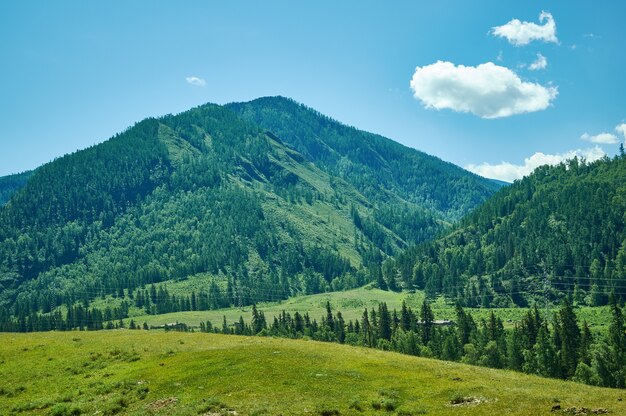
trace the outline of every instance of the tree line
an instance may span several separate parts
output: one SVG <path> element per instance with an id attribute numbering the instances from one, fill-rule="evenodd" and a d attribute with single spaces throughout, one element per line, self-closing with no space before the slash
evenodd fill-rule
<path id="1" fill-rule="evenodd" d="M 455 322 L 436 321 L 428 300 L 424 301 L 418 311 L 414 311 L 404 303 L 400 311 L 390 311 L 384 301 L 376 308 L 364 310 L 361 319 L 345 321 L 340 311 L 334 312 L 328 302 L 325 316 L 316 321 L 306 314 L 284 312 L 270 320 L 254 306 L 249 324 L 242 318 L 228 325 L 225 318 L 219 327 L 208 321 L 200 325 L 200 331 L 240 335 L 274 336 L 292 338 L 302 338 L 374 348 L 418 356 L 502 369 L 508 369 L 546 377 L 574 380 L 582 383 L 619 388 L 626 388 L 626 373 L 623 366 L 626 359 L 626 328 L 624 310 L 612 296 L 610 301 L 611 319 L 607 335 L 593 334 L 586 322 L 578 322 L 571 299 L 567 296 L 554 316 L 546 316 L 536 307 L 530 308 L 521 321 L 506 330 L 501 319 L 491 312 L 488 318 L 477 321 L 458 304 Z"/>

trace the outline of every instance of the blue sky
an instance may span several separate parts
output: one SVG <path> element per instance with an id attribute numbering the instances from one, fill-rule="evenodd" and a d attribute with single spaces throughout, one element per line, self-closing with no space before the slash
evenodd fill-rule
<path id="1" fill-rule="evenodd" d="M 206 102 L 224 103 L 271 95 L 285 95 L 350 125 L 380 134 L 488 176 L 511 180 L 529 172 L 535 165 L 579 154 L 590 158 L 615 154 L 625 136 L 615 128 L 626 122 L 626 52 L 626 3 L 614 1 L 520 2 L 498 1 L 377 2 L 361 1 L 170 2 L 160 1 L 54 2 L 10 0 L 0 3 L 0 175 L 31 169 L 61 155 L 101 142 L 145 117 L 179 112 Z"/>

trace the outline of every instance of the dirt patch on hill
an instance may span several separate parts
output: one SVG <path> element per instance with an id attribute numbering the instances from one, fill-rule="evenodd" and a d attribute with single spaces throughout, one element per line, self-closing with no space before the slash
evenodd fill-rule
<path id="1" fill-rule="evenodd" d="M 489 401 L 483 397 L 467 396 L 458 396 L 449 401 L 448 405 L 454 407 L 471 406 L 475 406 Z"/>
<path id="2" fill-rule="evenodd" d="M 161 399 L 146 405 L 147 409 L 153 412 L 158 412 L 176 403 L 179 400 L 175 397 L 171 397 L 167 398 Z"/>
<path id="3" fill-rule="evenodd" d="M 570 406 L 572 407 L 563 408 L 559 405 L 554 405 L 551 410 L 553 412 L 558 412 L 562 414 L 578 416 L 597 415 L 603 414 L 607 414 L 610 412 L 604 408 L 590 409 L 592 408 Z"/>

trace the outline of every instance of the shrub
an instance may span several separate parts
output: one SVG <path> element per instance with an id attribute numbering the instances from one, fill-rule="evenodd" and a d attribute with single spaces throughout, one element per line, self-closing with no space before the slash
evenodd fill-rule
<path id="1" fill-rule="evenodd" d="M 358 400 L 355 399 L 350 403 L 349 408 L 350 409 L 356 410 L 360 412 L 363 412 L 363 408 Z"/>
<path id="2" fill-rule="evenodd" d="M 340 411 L 335 408 L 325 406 L 327 405 L 322 405 L 317 409 L 317 413 L 321 416 L 338 416 L 340 415 Z"/>
<path id="3" fill-rule="evenodd" d="M 216 398 L 212 397 L 205 400 L 197 409 L 198 414 L 202 414 L 212 412 L 219 411 L 223 409 L 227 409 L 228 407 L 227 405 Z"/>
<path id="4" fill-rule="evenodd" d="M 51 408 L 50 413 L 51 416 L 77 416 L 81 414 L 80 408 L 73 406 L 71 406 L 66 403 L 58 403 Z"/>

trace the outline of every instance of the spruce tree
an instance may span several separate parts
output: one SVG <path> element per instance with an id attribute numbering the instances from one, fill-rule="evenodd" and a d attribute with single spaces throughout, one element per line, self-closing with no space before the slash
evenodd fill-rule
<path id="1" fill-rule="evenodd" d="M 329 301 L 327 301 L 326 306 L 326 318 L 324 323 L 328 328 L 330 331 L 334 330 L 334 320 L 331 307 Z"/>
<path id="2" fill-rule="evenodd" d="M 422 339 L 422 344 L 426 347 L 432 338 L 434 327 L 434 314 L 427 300 L 424 298 L 421 309 L 420 313 L 420 317 L 421 321 L 420 323 Z"/>
<path id="3" fill-rule="evenodd" d="M 532 350 L 533 360 L 533 372 L 544 377 L 557 377 L 559 374 L 559 366 L 558 357 L 546 322 L 540 326 L 538 333 L 537 341 Z"/>
<path id="4" fill-rule="evenodd" d="M 562 371 L 565 378 L 570 378 L 575 374 L 577 365 L 579 360 L 580 346 L 580 340 L 581 336 L 579 327 L 577 322 L 577 318 L 573 310 L 571 298 L 570 300 L 569 296 L 564 299 L 557 316 L 558 324 L 554 331 L 560 331 L 559 337 L 561 344 L 556 347 L 560 349 L 560 358 Z"/>
<path id="5" fill-rule="evenodd" d="M 380 337 L 390 342 L 391 338 L 392 329 L 391 326 L 391 317 L 385 302 L 381 302 L 379 305 L 379 328 L 378 332 Z"/>
<path id="6" fill-rule="evenodd" d="M 367 308 L 364 311 L 362 318 L 362 321 L 361 328 L 362 326 L 363 345 L 370 347 L 373 347 L 373 336 Z"/>
<path id="7" fill-rule="evenodd" d="M 410 311 L 407 306 L 405 300 L 403 300 L 401 310 L 400 323 L 400 327 L 403 331 L 407 331 L 410 329 L 411 325 L 411 320 Z"/>

